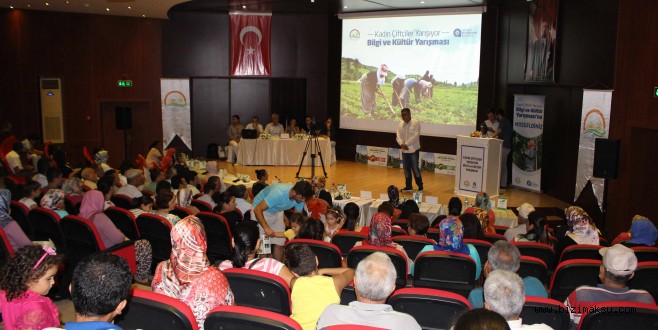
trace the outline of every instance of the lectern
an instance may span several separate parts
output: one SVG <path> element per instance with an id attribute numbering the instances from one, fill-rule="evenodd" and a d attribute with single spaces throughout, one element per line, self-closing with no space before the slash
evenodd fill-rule
<path id="1" fill-rule="evenodd" d="M 457 136 L 457 152 L 456 157 L 457 165 L 455 171 L 455 195 L 461 195 L 470 197 L 474 197 L 480 191 L 486 192 L 491 198 L 499 195 L 501 153 L 503 141 L 499 139 L 485 138 L 477 138 L 466 136 Z"/>

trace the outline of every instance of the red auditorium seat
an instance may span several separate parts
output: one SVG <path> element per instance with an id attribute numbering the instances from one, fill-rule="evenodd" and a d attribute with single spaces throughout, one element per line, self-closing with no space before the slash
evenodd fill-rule
<path id="1" fill-rule="evenodd" d="M 396 280 L 396 288 L 405 288 L 407 281 L 408 268 L 406 256 L 400 251 L 395 248 L 389 247 L 369 246 L 356 246 L 349 251 L 347 258 L 347 266 L 355 270 L 360 261 L 369 255 L 375 252 L 382 252 L 388 255 L 395 267 L 397 275 Z"/>
<path id="2" fill-rule="evenodd" d="M 110 199 L 113 204 L 117 207 L 124 208 L 122 209 L 128 210 L 132 209 L 133 205 L 133 200 L 131 197 L 124 195 L 120 194 L 116 194 L 110 197 Z"/>
<path id="3" fill-rule="evenodd" d="M 327 242 L 309 239 L 294 239 L 288 242 L 285 247 L 301 244 L 309 246 L 318 259 L 318 268 L 337 268 L 342 266 L 342 258 L 340 250 L 336 245 Z"/>
<path id="4" fill-rule="evenodd" d="M 204 324 L 204 330 L 240 329 L 281 330 L 302 330 L 302 327 L 295 321 L 287 316 L 272 312 L 243 306 L 220 306 L 210 311 Z"/>
<path id="5" fill-rule="evenodd" d="M 548 269 L 545 263 L 541 260 L 537 258 L 528 256 L 521 256 L 520 263 L 520 267 L 517 273 L 520 277 L 524 278 L 530 276 L 537 278 L 545 286 L 548 282 Z"/>
<path id="6" fill-rule="evenodd" d="M 549 296 L 558 301 L 564 301 L 566 297 L 578 287 L 583 285 L 596 286 L 599 281 L 598 277 L 601 261 L 597 260 L 583 259 L 572 259 L 558 264 L 555 271 L 552 276 L 549 288 Z"/>
<path id="7" fill-rule="evenodd" d="M 159 262 L 170 259 L 171 250 L 171 238 L 170 234 L 172 226 L 168 220 L 158 215 L 145 213 L 139 216 L 136 220 L 137 225 L 142 239 L 145 239 L 149 241 L 152 247 L 152 265 L 151 270 L 153 271 Z"/>
<path id="8" fill-rule="evenodd" d="M 48 241 L 50 238 L 54 243 L 58 251 L 66 251 L 65 237 L 60 226 L 60 217 L 53 211 L 49 209 L 37 207 L 29 211 L 29 218 L 33 229 L 34 227 L 34 240 L 39 241 Z"/>
<path id="9" fill-rule="evenodd" d="M 658 261 L 658 247 L 638 246 L 632 248 L 638 260 L 638 262 L 653 261 Z"/>
<path id="10" fill-rule="evenodd" d="M 460 295 L 455 293 L 441 290 L 418 288 L 403 288 L 395 291 L 389 298 L 387 303 L 392 306 L 394 310 L 409 314 L 414 317 L 419 324 L 424 329 L 450 329 L 452 325 L 458 316 L 465 311 L 472 309 L 467 299 Z"/>
<path id="11" fill-rule="evenodd" d="M 331 242 L 339 248 L 343 257 L 346 257 L 349 252 L 354 246 L 355 243 L 365 240 L 368 235 L 357 232 L 351 231 L 343 231 L 335 234 Z"/>
<path id="12" fill-rule="evenodd" d="M 560 257 L 559 262 L 561 262 L 573 259 L 583 259 L 602 260 L 602 256 L 600 255 L 599 250 L 604 246 L 594 245 L 578 244 L 569 246 L 563 250 Z"/>
<path id="13" fill-rule="evenodd" d="M 393 237 L 405 235 L 408 235 L 407 231 L 399 227 L 391 227 L 391 236 Z"/>
<path id="14" fill-rule="evenodd" d="M 565 305 L 561 302 L 553 299 L 543 298 L 531 296 L 526 296 L 525 302 L 520 316 L 524 324 L 530 324 L 543 323 L 554 329 L 569 329 L 570 321 L 570 317 Z"/>
<path id="15" fill-rule="evenodd" d="M 473 245 L 476 249 L 478 253 L 482 267 L 487 262 L 488 258 L 488 253 L 489 249 L 494 245 L 490 242 L 485 240 L 471 239 L 463 239 L 464 244 L 469 244 Z"/>
<path id="16" fill-rule="evenodd" d="M 227 220 L 222 216 L 214 213 L 206 212 L 199 212 L 196 216 L 200 219 L 204 226 L 206 232 L 207 242 L 207 255 L 212 264 L 217 260 L 221 261 L 230 259 L 233 251 L 232 240 L 232 234 Z"/>
<path id="17" fill-rule="evenodd" d="M 476 275 L 476 267 L 474 259 L 467 255 L 459 253 L 453 253 L 441 251 L 428 251 L 420 254 L 415 261 L 413 279 L 414 277 L 414 287 L 430 288 L 444 290 L 456 293 L 461 295 L 466 298 L 471 290 L 475 288 L 476 284 L 475 273 Z"/>
<path id="18" fill-rule="evenodd" d="M 554 265 L 555 255 L 554 249 L 550 246 L 546 244 L 534 242 L 514 242 L 514 244 L 519 250 L 522 256 L 523 255 L 534 257 L 544 261 L 544 262 L 551 271 Z"/>
<path id="19" fill-rule="evenodd" d="M 631 329 L 658 329 L 658 306 L 650 304 L 623 301 L 625 302 L 597 302 L 595 311 L 582 315 L 581 320 L 578 326 L 577 330 L 608 330 Z"/>
<path id="20" fill-rule="evenodd" d="M 66 194 L 65 197 L 65 208 L 68 213 L 74 215 L 78 215 L 81 202 L 74 202 L 74 201 L 70 195 Z"/>
<path id="21" fill-rule="evenodd" d="M 485 233 L 484 236 L 484 240 L 485 240 L 493 244 L 495 244 L 496 241 L 501 240 L 506 240 L 504 236 L 504 235 L 499 234 L 495 233 Z"/>
<path id="22" fill-rule="evenodd" d="M 33 228 L 29 218 L 29 209 L 23 204 L 17 201 L 11 200 L 10 203 L 11 217 L 16 221 L 27 236 L 31 238 L 33 237 Z"/>
<path id="23" fill-rule="evenodd" d="M 10 258 L 14 256 L 14 251 L 4 231 L 1 227 L 0 230 L 0 266 L 4 265 L 8 262 Z"/>
<path id="24" fill-rule="evenodd" d="M 191 211 L 186 208 L 176 205 L 174 209 L 168 213 L 178 216 L 180 219 L 184 219 L 186 217 L 190 215 L 192 215 Z"/>
<path id="25" fill-rule="evenodd" d="M 639 262 L 636 270 L 633 277 L 628 281 L 628 287 L 632 289 L 642 289 L 647 291 L 653 295 L 654 301 L 658 301 L 658 261 L 646 261 L 644 262 Z"/>
<path id="26" fill-rule="evenodd" d="M 279 276 L 251 269 L 241 268 L 229 268 L 223 272 L 229 282 L 230 286 L 235 298 L 235 305 L 244 306 L 270 311 L 287 316 L 291 314 L 291 294 L 288 284 Z"/>
<path id="27" fill-rule="evenodd" d="M 140 239 L 140 235 L 139 230 L 137 227 L 136 220 L 132 212 L 118 207 L 108 207 L 104 212 L 111 220 L 118 229 L 127 237 L 132 240 L 136 240 Z"/>
<path id="28" fill-rule="evenodd" d="M 212 212 L 212 208 L 210 204 L 204 201 L 196 199 L 193 199 L 190 204 L 196 207 L 202 212 Z"/>
<path id="29" fill-rule="evenodd" d="M 420 251 L 427 245 L 436 244 L 433 240 L 425 237 L 408 235 L 402 235 L 393 237 L 393 241 L 398 244 L 402 246 L 410 259 L 415 260 Z"/>
<path id="30" fill-rule="evenodd" d="M 154 329 L 199 330 L 198 326 L 192 310 L 185 304 L 177 299 L 160 294 L 135 288 L 125 310 L 115 320 L 115 324 L 124 329 Z"/>

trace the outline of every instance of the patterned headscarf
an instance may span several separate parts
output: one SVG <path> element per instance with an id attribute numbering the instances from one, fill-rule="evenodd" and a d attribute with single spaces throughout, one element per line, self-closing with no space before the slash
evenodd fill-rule
<path id="1" fill-rule="evenodd" d="M 369 245 L 382 246 L 392 246 L 391 225 L 391 219 L 386 213 L 379 212 L 372 217 L 369 230 L 368 241 Z"/>
<path id="2" fill-rule="evenodd" d="M 485 211 L 489 211 L 491 208 L 490 198 L 486 192 L 479 192 L 476 196 L 475 202 L 475 206 L 485 210 Z"/>
<path id="3" fill-rule="evenodd" d="M 658 238 L 658 230 L 654 224 L 649 219 L 644 216 L 636 215 L 633 219 L 630 230 L 630 238 L 626 243 L 639 244 L 649 246 L 654 246 L 656 241 Z"/>
<path id="4" fill-rule="evenodd" d="M 434 250 L 439 251 L 454 252 L 466 254 L 469 254 L 468 246 L 463 242 L 463 223 L 458 219 L 446 218 L 439 223 L 440 230 L 440 239 L 438 244 L 434 245 Z"/>
<path id="5" fill-rule="evenodd" d="M 0 189 L 0 227 L 4 228 L 8 224 L 13 220 L 9 214 L 10 205 L 11 197 L 11 192 L 6 189 Z"/>
<path id="6" fill-rule="evenodd" d="M 579 244 L 599 245 L 599 239 L 597 231 L 591 224 L 592 219 L 582 208 L 575 206 L 571 206 L 565 209 L 565 215 L 568 226 L 572 229 L 566 234 Z"/>
<path id="7" fill-rule="evenodd" d="M 80 192 L 81 190 L 82 183 L 79 177 L 72 177 L 68 179 L 62 184 L 62 189 L 65 193 L 70 194 L 76 194 Z"/>
<path id="8" fill-rule="evenodd" d="M 99 150 L 94 156 L 94 160 L 96 164 L 100 165 L 102 164 L 106 164 L 108 161 L 109 155 L 107 150 Z"/>
<path id="9" fill-rule="evenodd" d="M 318 177 L 314 176 L 311 180 L 311 184 L 313 188 L 314 192 L 314 197 L 318 197 L 321 191 L 322 192 L 323 191 L 326 185 L 326 178 L 322 177 Z"/>
<path id="10" fill-rule="evenodd" d="M 207 247 L 206 234 L 203 225 L 199 219 L 195 216 L 189 215 L 174 225 L 171 231 L 171 238 L 172 248 L 170 259 L 163 262 L 162 269 L 162 282 L 158 285 L 164 294 L 172 297 L 176 297 L 180 300 L 185 300 L 195 279 L 208 269 L 209 265 L 209 261 L 206 255 Z"/>
<path id="11" fill-rule="evenodd" d="M 480 223 L 483 230 L 486 231 L 489 226 L 489 216 L 488 211 L 478 207 L 477 207 L 475 208 L 474 208 L 473 212 L 477 217 Z"/>
<path id="12" fill-rule="evenodd" d="M 56 205 L 65 198 L 65 191 L 58 189 L 49 189 L 41 199 L 40 204 L 41 207 L 49 209 L 54 210 L 56 209 Z"/>
<path id="13" fill-rule="evenodd" d="M 103 213 L 105 206 L 105 200 L 104 196 L 102 192 L 97 190 L 92 190 L 85 193 L 82 200 L 80 207 L 79 216 L 91 220 L 98 213 Z"/>
<path id="14" fill-rule="evenodd" d="M 392 185 L 390 185 L 387 189 L 387 191 L 389 199 L 389 203 L 396 207 L 399 205 L 399 190 L 396 186 Z"/>

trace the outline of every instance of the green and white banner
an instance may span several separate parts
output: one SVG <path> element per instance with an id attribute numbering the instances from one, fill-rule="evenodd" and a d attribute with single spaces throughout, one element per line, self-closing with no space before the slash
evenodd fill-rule
<path id="1" fill-rule="evenodd" d="M 518 187 L 538 192 L 541 191 L 541 175 L 543 140 L 543 123 L 545 104 L 545 96 L 541 95 L 520 95 L 514 95 L 514 132 L 512 150 L 512 185 Z"/>

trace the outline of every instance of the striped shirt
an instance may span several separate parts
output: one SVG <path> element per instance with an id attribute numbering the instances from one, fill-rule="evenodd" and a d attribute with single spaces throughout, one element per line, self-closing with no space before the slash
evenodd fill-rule
<path id="1" fill-rule="evenodd" d="M 269 258 L 263 258 L 261 259 L 254 259 L 247 262 L 243 267 L 243 268 L 255 270 L 264 272 L 269 273 L 274 275 L 278 275 L 284 265 L 284 264 L 280 262 L 275 259 Z M 223 271 L 233 267 L 231 260 L 224 260 L 219 266 L 218 268 Z"/>
<path id="2" fill-rule="evenodd" d="M 607 302 L 622 301 L 639 302 L 641 303 L 656 304 L 651 294 L 644 290 L 631 290 L 627 288 L 615 288 L 607 286 L 603 284 L 600 284 L 595 287 L 587 286 L 582 286 L 573 291 L 567 298 L 564 303 L 568 310 L 573 323 L 579 324 L 581 316 L 596 306 L 596 303 Z"/>

